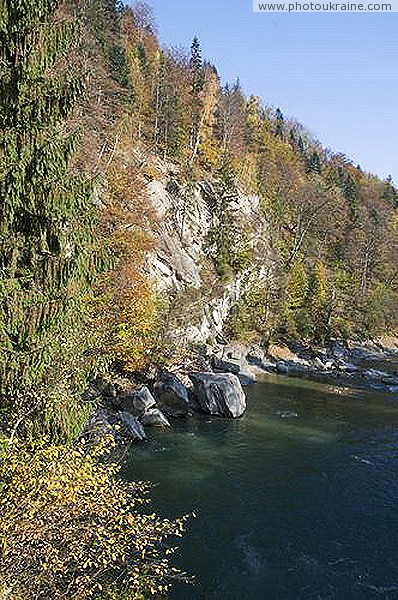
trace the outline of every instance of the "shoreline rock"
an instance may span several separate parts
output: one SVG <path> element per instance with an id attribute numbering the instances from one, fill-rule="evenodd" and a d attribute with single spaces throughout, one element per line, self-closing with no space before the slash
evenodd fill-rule
<path id="1" fill-rule="evenodd" d="M 157 406 L 167 417 L 186 417 L 189 412 L 189 402 L 188 391 L 185 385 L 180 381 L 176 375 L 165 370 L 160 376 L 153 386 Z"/>
<path id="2" fill-rule="evenodd" d="M 190 377 L 193 383 L 193 394 L 197 398 L 199 405 L 204 413 L 225 417 L 236 418 L 241 416 L 246 409 L 246 398 L 237 375 L 230 373 L 216 373 L 208 372 L 191 374 Z"/>
<path id="3" fill-rule="evenodd" d="M 256 365 L 260 373 L 274 373 L 339 385 L 375 389 L 394 394 L 398 388 L 398 346 L 394 346 L 391 341 L 388 349 L 379 344 L 369 343 L 363 345 L 351 342 L 346 345 L 339 341 L 335 341 L 327 348 L 310 348 L 298 345 L 294 350 L 285 346 L 272 346 L 261 360 L 248 349 L 247 356 L 248 362 Z M 391 372 L 385 370 L 390 362 L 395 371 Z M 376 368 L 381 366 L 385 368 Z"/>

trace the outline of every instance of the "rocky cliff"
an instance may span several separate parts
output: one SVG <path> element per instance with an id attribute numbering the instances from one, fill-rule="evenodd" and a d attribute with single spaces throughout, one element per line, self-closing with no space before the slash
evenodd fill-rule
<path id="1" fill-rule="evenodd" d="M 223 226 L 217 213 L 217 206 L 220 193 L 214 181 L 202 180 L 193 185 L 179 181 L 177 168 L 163 167 L 163 177 L 147 183 L 147 192 L 160 224 L 154 232 L 155 248 L 148 256 L 148 272 L 154 281 L 158 292 L 175 299 L 175 311 L 180 314 L 179 325 L 173 333 L 182 343 L 202 344 L 214 339 L 222 339 L 225 324 L 241 297 L 243 291 L 254 281 L 258 282 L 272 277 L 271 256 L 267 224 L 260 207 L 259 196 L 250 196 L 237 189 L 228 209 L 240 236 L 245 236 L 246 252 L 250 252 L 250 262 L 236 272 L 232 272 L 229 278 L 224 280 L 218 276 L 214 267 L 209 239 L 211 232 Z"/>

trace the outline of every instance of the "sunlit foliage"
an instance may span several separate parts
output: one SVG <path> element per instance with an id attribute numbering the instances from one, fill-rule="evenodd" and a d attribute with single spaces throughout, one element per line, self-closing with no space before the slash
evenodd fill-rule
<path id="1" fill-rule="evenodd" d="M 84 442 L 75 448 L 49 445 L 43 442 L 23 444 L 16 440 L 4 440 L 0 448 L 0 583 L 4 597 L 27 600 L 41 598 L 81 600 L 88 598 L 111 598 L 140 599 L 167 591 L 172 580 L 186 577 L 171 565 L 169 555 L 174 550 L 167 542 L 168 538 L 180 537 L 184 529 L 185 518 L 172 521 L 160 518 L 148 509 L 149 485 L 141 482 L 128 483 L 118 477 L 119 467 L 109 459 L 114 444 L 112 436 L 106 436 L 98 446 L 87 450 Z"/>

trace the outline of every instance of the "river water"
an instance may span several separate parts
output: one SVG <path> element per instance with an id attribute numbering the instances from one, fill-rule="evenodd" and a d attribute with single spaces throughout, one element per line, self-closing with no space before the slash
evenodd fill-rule
<path id="1" fill-rule="evenodd" d="M 174 563 L 197 577 L 195 586 L 176 585 L 169 597 L 173 600 L 207 599 L 228 600 L 337 600 L 398 599 L 398 397 L 375 392 L 342 388 L 270 375 L 265 381 L 245 389 L 248 400 L 248 412 L 239 420 L 226 420 L 199 414 L 187 420 L 175 420 L 171 431 L 150 431 L 150 442 L 133 448 L 126 466 L 129 477 L 158 483 L 153 492 L 154 508 L 164 516 L 173 517 L 195 510 L 198 517 L 190 522 L 188 534 L 178 542 L 179 550 L 174 557 Z"/>

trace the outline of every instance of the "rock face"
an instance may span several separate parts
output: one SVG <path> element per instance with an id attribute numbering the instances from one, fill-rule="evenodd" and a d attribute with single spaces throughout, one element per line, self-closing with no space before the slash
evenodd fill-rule
<path id="1" fill-rule="evenodd" d="M 118 398 L 119 404 L 122 410 L 130 413 L 135 416 L 140 416 L 150 409 L 155 406 L 156 402 L 154 398 L 148 389 L 144 386 L 137 390 L 134 390 Z"/>
<path id="2" fill-rule="evenodd" d="M 193 392 L 198 401 L 200 408 L 206 413 L 226 417 L 235 418 L 241 416 L 246 408 L 246 399 L 238 377 L 230 373 L 197 373 L 190 375 L 194 387 Z"/>
<path id="3" fill-rule="evenodd" d="M 157 399 L 157 405 L 164 414 L 173 417 L 184 417 L 188 415 L 189 409 L 189 405 L 188 390 L 179 380 L 174 374 L 168 372 L 164 372 L 154 386 L 154 392 Z"/>
<path id="4" fill-rule="evenodd" d="M 231 308 L 236 306 L 246 285 L 250 285 L 251 272 L 239 274 L 230 283 L 221 285 L 216 275 L 211 283 L 203 281 L 203 272 L 208 270 L 208 233 L 215 227 L 219 227 L 219 215 L 216 209 L 219 199 L 219 188 L 212 181 L 202 180 L 193 186 L 181 183 L 179 169 L 174 165 L 164 163 L 158 166 L 158 176 L 147 183 L 148 198 L 157 216 L 158 225 L 153 233 L 156 249 L 149 254 L 147 263 L 149 271 L 157 289 L 162 292 L 183 293 L 193 288 L 202 293 L 203 301 L 195 302 L 194 310 L 183 309 L 178 325 L 172 333 L 175 339 L 185 344 L 203 344 L 222 335 L 225 323 L 230 315 Z M 268 231 L 269 225 L 263 220 L 260 197 L 238 191 L 230 205 L 241 225 L 243 230 L 248 226 L 253 234 L 250 238 L 250 247 L 259 259 L 259 267 L 255 277 L 256 281 L 269 281 L 272 276 L 271 260 L 272 254 L 271 246 L 265 242 L 270 237 Z M 191 199 L 187 210 L 187 192 Z"/>

